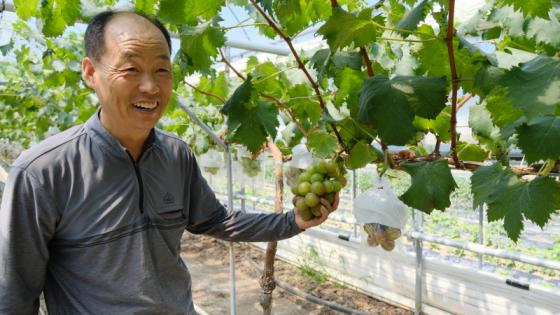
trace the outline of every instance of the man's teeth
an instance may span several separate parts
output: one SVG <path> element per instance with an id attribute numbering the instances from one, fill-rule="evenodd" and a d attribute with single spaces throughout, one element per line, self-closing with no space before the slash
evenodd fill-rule
<path id="1" fill-rule="evenodd" d="M 133 105 L 138 108 L 145 109 L 153 109 L 157 107 L 158 103 L 156 102 L 151 103 L 145 102 L 141 102 L 139 103 L 134 103 Z"/>

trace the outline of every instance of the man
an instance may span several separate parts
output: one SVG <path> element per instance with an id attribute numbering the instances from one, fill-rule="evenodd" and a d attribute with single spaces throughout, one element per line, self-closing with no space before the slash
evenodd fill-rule
<path id="1" fill-rule="evenodd" d="M 171 48 L 169 34 L 161 24 L 138 14 L 105 12 L 94 17 L 85 34 L 86 55 L 82 62 L 83 78 L 99 97 L 100 110 L 83 125 L 77 126 L 50 138 L 23 153 L 12 166 L 0 210 L 0 314 L 23 314 L 38 313 L 38 296 L 43 289 L 50 314 L 194 314 L 190 275 L 179 255 L 181 235 L 185 229 L 193 233 L 201 233 L 232 241 L 267 241 L 288 238 L 323 222 L 338 203 L 338 195 L 333 207 L 323 199 L 322 217 L 305 222 L 298 213 L 272 214 L 246 214 L 224 209 L 202 177 L 194 156 L 182 140 L 153 128 L 166 109 L 172 89 Z"/>

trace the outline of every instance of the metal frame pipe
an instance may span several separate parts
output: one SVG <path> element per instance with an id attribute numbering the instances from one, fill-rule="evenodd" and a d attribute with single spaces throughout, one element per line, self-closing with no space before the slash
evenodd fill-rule
<path id="1" fill-rule="evenodd" d="M 533 265 L 557 270 L 560 270 L 560 262 L 514 253 L 509 252 L 505 250 L 494 249 L 480 244 L 472 243 L 466 243 L 457 241 L 435 236 L 426 235 L 416 231 L 412 231 L 407 236 L 412 239 L 417 239 L 430 242 L 448 246 L 467 250 L 473 252 L 516 261 Z"/>
<path id="2" fill-rule="evenodd" d="M 480 205 L 478 209 L 479 211 L 479 235 L 478 240 L 480 245 L 484 245 L 484 225 L 483 227 L 484 221 L 484 209 L 483 205 Z M 479 262 L 479 269 L 482 269 L 483 265 L 483 255 L 484 254 L 480 253 L 478 258 Z"/>

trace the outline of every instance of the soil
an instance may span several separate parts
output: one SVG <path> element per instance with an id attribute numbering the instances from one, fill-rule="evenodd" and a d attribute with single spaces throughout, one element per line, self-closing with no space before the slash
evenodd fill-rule
<path id="1" fill-rule="evenodd" d="M 230 286 L 229 243 L 221 241 L 208 237 L 185 233 L 182 240 L 182 257 L 185 261 L 191 273 L 193 286 L 193 298 L 196 305 L 204 312 L 211 314 L 228 314 L 230 310 Z M 277 258 L 275 262 L 275 278 L 291 286 L 325 300 L 369 314 L 398 315 L 404 314 L 409 315 L 413 312 L 383 302 L 344 285 L 315 277 L 305 276 L 301 269 Z M 253 260 L 261 269 L 264 264 L 264 251 L 245 243 L 233 243 L 235 257 L 237 313 L 242 315 L 263 314 L 259 301 L 261 290 L 259 282 L 260 273 L 249 260 Z M 310 302 L 303 298 L 292 294 L 277 286 L 273 293 L 273 302 L 272 313 L 279 315 L 306 314 L 319 315 L 344 314 L 328 307 Z"/>

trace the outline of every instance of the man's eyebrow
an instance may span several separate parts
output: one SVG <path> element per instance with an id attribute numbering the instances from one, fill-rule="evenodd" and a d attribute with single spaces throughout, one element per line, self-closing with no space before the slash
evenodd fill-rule
<path id="1" fill-rule="evenodd" d="M 121 58 L 126 60 L 134 58 L 141 58 L 141 55 L 135 52 L 131 51 L 123 51 L 125 52 L 121 53 Z M 156 57 L 158 59 L 162 59 L 167 61 L 170 60 L 170 56 L 164 52 Z"/>

